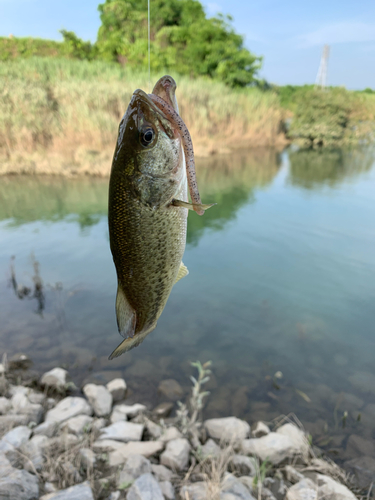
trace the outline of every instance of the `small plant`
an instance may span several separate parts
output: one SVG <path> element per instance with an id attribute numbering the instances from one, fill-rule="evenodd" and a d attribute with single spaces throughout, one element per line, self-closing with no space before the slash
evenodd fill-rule
<path id="1" fill-rule="evenodd" d="M 198 378 L 191 376 L 190 378 L 193 384 L 192 393 L 187 405 L 179 401 L 177 402 L 178 406 L 177 414 L 178 424 L 183 434 L 191 437 L 192 441 L 197 443 L 197 447 L 199 446 L 198 431 L 201 424 L 197 421 L 199 413 L 203 407 L 203 401 L 205 397 L 209 395 L 209 391 L 203 391 L 202 386 L 209 381 L 211 372 L 209 368 L 211 365 L 211 360 L 202 365 L 199 361 L 190 363 L 194 367 L 198 369 Z"/>

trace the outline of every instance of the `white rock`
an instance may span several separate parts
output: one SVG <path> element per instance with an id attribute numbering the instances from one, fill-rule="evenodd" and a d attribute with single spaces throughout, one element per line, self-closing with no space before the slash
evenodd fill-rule
<path id="1" fill-rule="evenodd" d="M 125 397 L 127 386 L 125 380 L 121 378 L 117 378 L 107 383 L 106 386 L 108 390 L 111 394 L 113 399 L 113 402 L 117 402 L 123 400 Z"/>
<path id="2" fill-rule="evenodd" d="M 164 449 L 164 443 L 157 441 L 150 441 L 148 442 L 130 442 L 126 444 L 122 444 L 118 449 L 109 453 L 109 465 L 112 467 L 120 465 L 124 463 L 127 458 L 131 455 L 135 454 L 139 454 L 144 456 L 149 457 L 158 453 Z"/>
<path id="3" fill-rule="evenodd" d="M 229 441 L 242 440 L 249 436 L 250 432 L 250 427 L 248 423 L 235 417 L 228 417 L 224 418 L 218 418 L 206 420 L 204 424 L 208 434 L 210 437 L 224 441 Z"/>
<path id="4" fill-rule="evenodd" d="M 119 491 L 114 491 L 116 492 L 112 492 L 107 499 L 108 500 L 119 500 L 121 495 L 121 492 Z"/>
<path id="5" fill-rule="evenodd" d="M 166 450 L 161 454 L 160 459 L 160 463 L 174 470 L 180 471 L 184 470 L 187 466 L 189 461 L 189 455 L 191 447 L 187 439 L 183 438 L 172 440 L 167 443 Z"/>
<path id="6" fill-rule="evenodd" d="M 93 384 L 86 384 L 83 389 L 84 394 L 85 394 L 93 408 L 95 413 L 98 417 L 102 417 L 110 414 L 112 406 L 112 395 L 105 386 Z"/>
<path id="7" fill-rule="evenodd" d="M 290 458 L 296 455 L 304 455 L 308 450 L 308 444 L 303 432 L 301 431 L 295 426 L 291 424 L 286 424 L 279 428 L 277 432 L 272 432 L 267 435 L 260 438 L 255 438 L 242 441 L 242 452 L 247 455 L 254 455 L 263 460 L 267 459 L 274 464 L 278 464 L 286 458 Z"/>
<path id="8" fill-rule="evenodd" d="M 115 406 L 112 411 L 110 418 L 110 422 L 113 423 L 115 423 L 121 421 L 127 421 L 127 415 L 123 412 L 121 410 L 118 406 Z"/>
<path id="9" fill-rule="evenodd" d="M 65 369 L 57 367 L 43 374 L 41 378 L 41 384 L 50 387 L 58 389 L 63 389 L 67 382 L 68 373 Z"/>
<path id="10" fill-rule="evenodd" d="M 127 500 L 164 500 L 162 492 L 158 483 L 150 473 L 142 475 L 138 478 L 136 480 L 129 490 L 127 496 Z"/>
<path id="11" fill-rule="evenodd" d="M 318 498 L 324 498 L 324 500 L 356 500 L 355 495 L 345 486 L 339 483 L 328 476 L 320 474 L 317 474 L 318 494 Z"/>
<path id="12" fill-rule="evenodd" d="M 160 481 L 159 484 L 161 490 L 166 500 L 175 500 L 175 491 L 173 486 L 171 482 L 169 481 Z"/>
<path id="13" fill-rule="evenodd" d="M 124 422 L 120 421 L 102 429 L 99 439 L 107 439 L 116 440 L 124 442 L 133 441 L 141 441 L 144 428 L 143 424 L 137 424 L 130 422 Z"/>
<path id="14" fill-rule="evenodd" d="M 249 491 L 240 480 L 231 474 L 227 473 L 224 478 L 222 488 L 222 493 L 226 494 L 228 499 L 229 500 L 229 495 L 233 495 L 234 497 L 242 500 L 255 500 L 253 496 L 251 495 Z M 221 494 L 221 498 L 225 498 L 227 497 Z"/>
<path id="15" fill-rule="evenodd" d="M 88 482 L 86 482 L 71 487 L 64 490 L 62 490 L 42 496 L 39 500 L 95 500 L 90 486 Z"/>
<path id="16" fill-rule="evenodd" d="M 147 406 L 140 404 L 129 405 L 121 404 L 115 406 L 114 409 L 117 412 L 123 414 L 126 418 L 122 420 L 130 419 L 135 417 L 139 414 L 147 410 Z"/>
<path id="17" fill-rule="evenodd" d="M 88 415 L 92 415 L 92 408 L 88 402 L 84 399 L 80 397 L 67 397 L 62 400 L 52 409 L 47 412 L 46 417 L 46 422 L 54 421 L 55 422 L 63 422 L 73 417 L 83 414 Z"/>
<path id="18" fill-rule="evenodd" d="M 39 493 L 38 478 L 35 476 L 24 470 L 19 470 L 12 467 L 4 455 L 0 453 L 0 499 L 9 500 L 37 500 L 39 497 Z"/>
<path id="19" fill-rule="evenodd" d="M 41 435 L 37 435 L 32 438 L 21 446 L 20 450 L 25 457 L 28 457 L 28 460 L 24 460 L 24 468 L 33 474 L 35 470 L 40 471 L 42 468 L 44 461 L 44 456 L 43 452 L 45 448 L 48 444 L 48 440 L 47 436 Z"/>
<path id="20" fill-rule="evenodd" d="M 46 482 L 44 485 L 44 489 L 46 493 L 52 493 L 57 491 L 57 489 L 53 483 L 51 482 Z"/>
<path id="21" fill-rule="evenodd" d="M 92 424 L 92 428 L 95 429 L 99 430 L 105 427 L 107 423 L 106 419 L 102 418 L 98 418 L 94 420 Z"/>
<path id="22" fill-rule="evenodd" d="M 182 487 L 180 491 L 180 495 L 183 499 L 187 498 L 190 500 L 207 500 L 207 494 L 206 483 L 202 481 L 201 482 L 197 482 Z"/>
<path id="23" fill-rule="evenodd" d="M 161 426 L 148 419 L 147 418 L 145 424 L 148 432 L 153 439 L 159 439 L 163 432 L 163 430 Z"/>
<path id="24" fill-rule="evenodd" d="M 217 456 L 220 452 L 221 451 L 220 447 L 216 444 L 214 440 L 210 439 L 208 439 L 204 445 L 201 448 L 202 457 L 204 458 L 213 457 Z"/>
<path id="25" fill-rule="evenodd" d="M 30 388 L 20 385 L 11 385 L 9 388 L 9 393 L 12 398 L 15 394 L 22 394 L 26 396 L 29 394 L 30 390 Z"/>
<path id="26" fill-rule="evenodd" d="M 119 473 L 117 480 L 117 486 L 120 487 L 124 484 L 128 484 L 133 483 L 135 479 L 146 473 L 151 473 L 152 470 L 150 461 L 142 455 L 130 455 L 127 459 L 122 469 Z"/>
<path id="27" fill-rule="evenodd" d="M 159 482 L 166 481 L 171 481 L 172 476 L 173 478 L 173 473 L 166 467 L 162 465 L 155 464 L 151 464 L 152 470 L 152 472 L 156 478 Z"/>
<path id="28" fill-rule="evenodd" d="M 73 417 L 67 420 L 62 424 L 61 428 L 67 431 L 76 435 L 80 435 L 87 429 L 89 429 L 93 421 L 93 418 L 87 415 L 78 415 L 80 416 Z"/>
<path id="29" fill-rule="evenodd" d="M 5 415 L 9 412 L 12 407 L 12 404 L 10 400 L 5 397 L 0 397 L 0 415 Z"/>
<path id="30" fill-rule="evenodd" d="M 258 421 L 253 429 L 251 433 L 252 437 L 257 438 L 264 436 L 270 433 L 270 429 L 269 428 L 264 422 L 260 421 Z"/>
<path id="31" fill-rule="evenodd" d="M 284 469 L 286 479 L 292 483 L 296 483 L 304 479 L 304 478 L 303 474 L 298 471 L 293 467 L 289 465 L 286 465 Z"/>
<path id="32" fill-rule="evenodd" d="M 317 488 L 315 484 L 309 478 L 305 478 L 300 481 L 294 485 L 287 491 L 286 500 L 317 500 L 318 498 Z"/>
<path id="33" fill-rule="evenodd" d="M 58 423 L 53 421 L 47 421 L 49 422 L 44 422 L 33 429 L 33 434 L 36 435 L 44 435 L 48 437 L 53 437 L 56 432 L 58 427 Z"/>
<path id="34" fill-rule="evenodd" d="M 166 429 L 166 430 L 161 436 L 159 440 L 165 442 L 166 442 L 170 441 L 174 439 L 178 439 L 183 437 L 181 433 L 176 427 L 173 426 Z"/>
<path id="35" fill-rule="evenodd" d="M 28 394 L 28 398 L 30 402 L 30 403 L 37 404 L 42 404 L 45 402 L 46 398 L 45 394 L 33 390 Z"/>
<path id="36" fill-rule="evenodd" d="M 23 443 L 27 442 L 31 435 L 32 430 L 25 426 L 19 426 L 6 433 L 3 437 L 0 442 L 0 451 L 8 451 L 14 448 L 19 448 Z"/>
<path id="37" fill-rule="evenodd" d="M 91 470 L 94 468 L 96 461 L 95 453 L 90 449 L 88 448 L 81 448 L 79 451 L 79 455 L 81 459 L 81 461 L 86 471 L 87 470 Z"/>
<path id="38" fill-rule="evenodd" d="M 11 399 L 12 406 L 15 412 L 19 413 L 29 405 L 30 403 L 28 399 L 27 394 L 28 392 L 24 393 L 26 392 L 16 391 L 18 392 L 15 392 Z"/>
<path id="39" fill-rule="evenodd" d="M 114 451 L 123 447 L 124 446 L 122 442 L 113 440 L 98 440 L 93 443 L 92 447 L 95 452 Z"/>
<path id="40" fill-rule="evenodd" d="M 234 454 L 231 458 L 228 465 L 230 470 L 237 473 L 242 476 L 256 476 L 256 468 L 254 463 L 254 459 L 249 458 L 249 457 L 244 455 Z"/>

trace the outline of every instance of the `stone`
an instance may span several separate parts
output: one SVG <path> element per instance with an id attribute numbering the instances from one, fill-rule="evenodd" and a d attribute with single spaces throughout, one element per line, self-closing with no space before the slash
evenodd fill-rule
<path id="1" fill-rule="evenodd" d="M 273 496 L 274 496 L 275 500 L 284 500 L 286 495 L 287 489 L 287 488 L 282 478 L 276 477 L 276 476 L 272 478 L 270 477 L 266 477 L 263 482 L 263 486 L 268 489 Z"/>
<path id="2" fill-rule="evenodd" d="M 30 392 L 28 395 L 28 399 L 30 402 L 30 403 L 43 405 L 46 399 L 46 398 L 45 394 L 38 392 L 34 391 L 30 391 Z"/>
<path id="3" fill-rule="evenodd" d="M 83 387 L 83 391 L 90 403 L 94 410 L 95 414 L 99 417 L 103 417 L 109 415 L 111 411 L 112 405 L 112 395 L 105 386 L 101 385 L 92 384 L 88 384 Z"/>
<path id="4" fill-rule="evenodd" d="M 123 464 L 130 455 L 137 454 L 143 455 L 147 458 L 153 455 L 160 453 L 164 447 L 164 443 L 157 441 L 150 441 L 148 442 L 130 442 L 126 444 L 122 444 L 118 449 L 109 453 L 109 465 L 112 467 L 117 466 Z"/>
<path id="5" fill-rule="evenodd" d="M 26 355 L 22 353 L 21 353 L 13 355 L 8 362 L 9 366 L 9 370 L 16 370 L 18 369 L 25 370 L 29 369 L 32 365 L 33 363 L 30 358 Z"/>
<path id="6" fill-rule="evenodd" d="M 159 439 L 163 432 L 163 430 L 161 426 L 148 419 L 147 419 L 145 424 L 148 434 L 154 439 Z"/>
<path id="7" fill-rule="evenodd" d="M 252 437 L 257 438 L 267 435 L 270 433 L 270 429 L 269 428 L 264 422 L 260 421 L 258 421 L 253 429 L 251 433 Z"/>
<path id="8" fill-rule="evenodd" d="M 57 489 L 52 482 L 46 482 L 44 485 L 44 489 L 45 493 L 52 493 L 56 491 L 57 491 Z"/>
<path id="9" fill-rule="evenodd" d="M 4 452 L 10 450 L 14 448 L 18 448 L 30 438 L 32 430 L 25 426 L 18 426 L 8 432 L 4 435 L 0 441 L 0 451 Z"/>
<path id="10" fill-rule="evenodd" d="M 88 448 L 80 448 L 79 453 L 78 451 L 81 461 L 81 462 L 85 470 L 91 470 L 94 468 L 96 461 L 95 453 L 90 449 Z"/>
<path id="11" fill-rule="evenodd" d="M 110 422 L 113 423 L 115 423 L 121 421 L 125 421 L 127 420 L 127 416 L 124 412 L 123 413 L 119 407 L 115 406 L 112 411 L 110 418 Z"/>
<path id="12" fill-rule="evenodd" d="M 156 406 L 153 410 L 153 414 L 158 418 L 164 418 L 168 417 L 173 409 L 174 405 L 173 403 L 169 402 L 163 402 Z"/>
<path id="13" fill-rule="evenodd" d="M 40 500 L 95 500 L 90 486 L 88 482 L 83 483 L 79 484 L 66 489 L 57 491 L 53 493 L 50 493 L 41 497 Z"/>
<path id="14" fill-rule="evenodd" d="M 10 400 L 5 397 L 0 397 L 0 415 L 5 415 L 9 412 L 12 407 L 12 404 Z"/>
<path id="15" fill-rule="evenodd" d="M 53 421 L 56 422 L 63 422 L 73 417 L 84 414 L 85 415 L 92 415 L 93 410 L 89 403 L 84 399 L 80 397 L 71 397 L 69 396 L 60 401 L 55 407 L 47 412 L 45 420 L 47 422 Z"/>
<path id="16" fill-rule="evenodd" d="M 107 390 L 109 391 L 112 396 L 113 402 L 117 402 L 123 400 L 125 397 L 127 386 L 125 380 L 122 378 L 117 378 L 112 380 L 106 384 Z"/>
<path id="17" fill-rule="evenodd" d="M 58 428 L 58 423 L 53 421 L 47 421 L 49 422 L 44 422 L 33 428 L 33 435 L 44 435 L 50 438 L 54 436 Z"/>
<path id="18" fill-rule="evenodd" d="M 172 427 L 167 428 L 160 438 L 160 441 L 166 442 L 170 441 L 174 439 L 178 439 L 183 437 L 181 433 L 176 427 L 172 426 Z"/>
<path id="19" fill-rule="evenodd" d="M 159 482 L 166 481 L 171 481 L 173 474 L 168 468 L 163 465 L 153 464 L 151 464 L 152 472 L 156 478 Z"/>
<path id="20" fill-rule="evenodd" d="M 0 429 L 4 429 L 16 426 L 22 425 L 26 425 L 30 422 L 27 415 L 15 415 L 11 414 L 9 415 L 4 415 L 0 416 Z"/>
<path id="21" fill-rule="evenodd" d="M 124 446 L 122 442 L 113 440 L 98 440 L 93 443 L 92 447 L 95 452 L 114 451 L 121 448 Z"/>
<path id="22" fill-rule="evenodd" d="M 256 476 L 256 470 L 254 460 L 244 455 L 234 454 L 231 458 L 228 464 L 228 469 L 232 472 L 237 472 L 241 476 Z"/>
<path id="23" fill-rule="evenodd" d="M 180 495 L 182 499 L 188 498 L 190 500 L 207 500 L 207 496 L 206 483 L 202 481 L 198 482 L 197 482 L 183 486 L 180 491 Z"/>
<path id="24" fill-rule="evenodd" d="M 222 498 L 225 500 L 225 496 L 223 494 L 227 495 L 228 500 L 230 499 L 228 494 L 233 495 L 234 498 L 240 500 L 255 500 L 254 498 L 244 484 L 237 478 L 230 473 L 226 473 L 223 480 L 222 489 L 222 494 L 220 498 Z"/>
<path id="25" fill-rule="evenodd" d="M 292 483 L 296 483 L 304 479 L 304 475 L 300 472 L 290 465 L 285 465 L 284 469 L 285 475 L 286 480 Z"/>
<path id="26" fill-rule="evenodd" d="M 37 500 L 39 497 L 39 493 L 38 478 L 25 470 L 20 470 L 12 467 L 6 457 L 0 453 L 0 499 L 9 500 Z"/>
<path id="27" fill-rule="evenodd" d="M 57 367 L 44 373 L 40 381 L 41 384 L 54 389 L 60 390 L 64 390 L 68 380 L 68 371 L 62 368 Z"/>
<path id="28" fill-rule="evenodd" d="M 119 370 L 104 370 L 102 371 L 94 372 L 84 379 L 82 387 L 83 387 L 88 384 L 105 385 L 111 381 L 117 378 L 121 378 L 123 373 Z"/>
<path id="29" fill-rule="evenodd" d="M 146 473 L 137 478 L 133 485 L 130 488 L 127 494 L 127 500 L 164 500 L 162 492 L 158 483 L 150 473 Z"/>
<path id="30" fill-rule="evenodd" d="M 108 439 L 126 442 L 131 441 L 140 441 L 142 438 L 144 428 L 144 424 L 138 424 L 130 422 L 126 422 L 120 421 L 102 429 L 100 434 L 99 439 Z"/>
<path id="31" fill-rule="evenodd" d="M 348 379 L 355 389 L 363 393 L 369 392 L 367 393 L 375 394 L 375 375 L 370 372 L 356 372 L 356 373 L 348 377 Z"/>
<path id="32" fill-rule="evenodd" d="M 28 471 L 33 473 L 36 469 L 38 472 L 42 469 L 44 462 L 44 457 L 43 452 L 45 447 L 47 446 L 48 440 L 47 436 L 41 435 L 37 435 L 32 438 L 21 446 L 20 451 L 28 459 L 24 459 L 24 468 Z"/>
<path id="33" fill-rule="evenodd" d="M 201 447 L 201 453 L 203 458 L 215 457 L 219 454 L 221 450 L 219 446 L 216 444 L 214 440 L 210 439 L 208 439 L 205 444 Z"/>
<path id="34" fill-rule="evenodd" d="M 248 423 L 235 417 L 227 417 L 225 418 L 218 418 L 206 420 L 204 423 L 204 426 L 208 434 L 211 438 L 218 439 L 226 442 L 245 439 L 249 436 L 250 432 L 250 427 Z"/>
<path id="35" fill-rule="evenodd" d="M 96 418 L 98 419 L 94 419 L 94 420 L 92 423 L 92 429 L 100 430 L 106 426 L 107 424 L 107 423 L 106 419 L 102 418 Z"/>
<path id="36" fill-rule="evenodd" d="M 151 473 L 152 470 L 150 461 L 141 455 L 130 455 L 126 460 L 122 470 L 120 470 L 117 479 L 117 486 L 121 489 L 121 485 L 133 483 L 136 479 L 142 475 L 147 473 Z"/>
<path id="37" fill-rule="evenodd" d="M 189 461 L 189 455 L 191 447 L 187 439 L 183 438 L 168 441 L 165 451 L 161 454 L 160 459 L 160 463 L 174 470 L 180 471 L 184 470 L 187 466 Z"/>
<path id="38" fill-rule="evenodd" d="M 345 469 L 349 470 L 355 477 L 359 487 L 361 488 L 369 488 L 371 483 L 375 482 L 375 459 L 371 457 L 365 456 L 363 457 L 357 458 L 344 462 Z"/>
<path id="39" fill-rule="evenodd" d="M 279 428 L 277 432 L 272 432 L 267 435 L 260 438 L 255 438 L 244 440 L 242 442 L 242 453 L 249 455 L 254 455 L 264 461 L 264 460 L 268 459 L 272 464 L 277 465 L 285 459 L 294 457 L 296 455 L 305 455 L 308 451 L 308 443 L 303 432 L 295 426 L 291 424 L 286 424 Z"/>
<path id="40" fill-rule="evenodd" d="M 173 401 L 179 400 L 183 395 L 184 391 L 180 385 L 176 380 L 172 379 L 168 379 L 161 381 L 158 387 L 158 393 L 162 396 Z"/>
<path id="41" fill-rule="evenodd" d="M 145 405 L 140 404 L 128 405 L 122 404 L 120 405 L 116 405 L 113 410 L 118 412 L 124 415 L 126 417 L 121 420 L 123 420 L 130 419 L 135 417 L 144 412 L 148 409 Z"/>
<path id="42" fill-rule="evenodd" d="M 159 482 L 159 485 L 163 495 L 166 500 L 175 500 L 175 491 L 173 486 L 171 482 L 169 481 L 163 481 Z"/>
<path id="43" fill-rule="evenodd" d="M 351 434 L 348 439 L 346 449 L 346 454 L 348 457 L 363 456 L 370 456 L 375 454 L 375 443 L 371 440 L 365 439 L 357 435 Z"/>
<path id="44" fill-rule="evenodd" d="M 116 492 L 112 492 L 109 496 L 108 498 L 107 496 L 107 500 L 119 500 L 121 496 L 121 492 L 119 491 L 114 491 Z"/>
<path id="45" fill-rule="evenodd" d="M 317 474 L 318 494 L 318 498 L 324 498 L 324 500 L 356 500 L 355 495 L 345 486 L 334 480 L 330 477 L 322 474 Z"/>
<path id="46" fill-rule="evenodd" d="M 291 487 L 287 492 L 286 496 L 286 500 L 317 500 L 318 498 L 317 486 L 315 485 L 313 481 L 307 478 L 305 478 L 300 481 Z"/>
<path id="47" fill-rule="evenodd" d="M 71 433 L 76 435 L 80 435 L 89 430 L 93 421 L 93 418 L 87 415 L 78 415 L 67 420 L 63 422 L 62 427 L 61 425 L 62 430 L 66 430 Z"/>

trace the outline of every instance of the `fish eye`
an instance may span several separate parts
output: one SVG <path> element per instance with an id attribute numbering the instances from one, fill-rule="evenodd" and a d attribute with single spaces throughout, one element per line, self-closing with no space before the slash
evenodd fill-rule
<path id="1" fill-rule="evenodd" d="M 141 144 L 145 147 L 149 146 L 152 143 L 155 136 L 155 133 L 152 127 L 146 127 L 141 131 L 140 136 L 140 140 Z"/>

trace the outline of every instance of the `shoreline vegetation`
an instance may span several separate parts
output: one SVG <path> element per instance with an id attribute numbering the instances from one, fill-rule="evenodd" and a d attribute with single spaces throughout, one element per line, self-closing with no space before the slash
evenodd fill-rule
<path id="1" fill-rule="evenodd" d="M 85 175 L 106 177 L 109 173 L 119 124 L 135 88 L 149 90 L 148 73 L 113 63 L 96 60 L 91 61 L 68 58 L 32 57 L 3 60 L 0 69 L 0 174 L 39 174 L 68 176 Z M 177 96 L 181 114 L 191 133 L 197 158 L 256 148 L 273 148 L 280 151 L 292 142 L 307 148 L 350 146 L 374 141 L 375 123 L 375 94 L 368 92 L 350 92 L 339 87 L 322 91 L 311 86 L 299 87 L 276 87 L 265 90 L 257 87 L 231 88 L 223 83 L 204 77 L 192 78 L 174 75 L 177 82 Z M 156 81 L 165 71 L 152 74 L 151 81 Z"/>
<path id="2" fill-rule="evenodd" d="M 80 388 L 75 385 L 66 369 L 56 367 L 41 375 L 35 370 L 29 357 L 19 353 L 9 359 L 3 354 L 0 372 L 0 496 L 12 500 L 74 500 L 119 500 L 123 499 L 184 500 L 289 500 L 320 499 L 343 500 L 370 499 L 372 487 L 371 479 L 361 468 L 353 465 L 355 477 L 324 456 L 295 415 L 281 416 L 268 423 L 258 421 L 249 423 L 234 416 L 202 420 L 202 411 L 209 394 L 204 388 L 211 375 L 210 363 L 190 363 L 198 373 L 191 379 L 193 386 L 184 403 L 184 391 L 175 379 L 161 380 L 158 391 L 161 402 L 154 408 L 133 401 L 132 392 L 123 378 L 111 379 L 98 381 L 92 372 Z"/>

